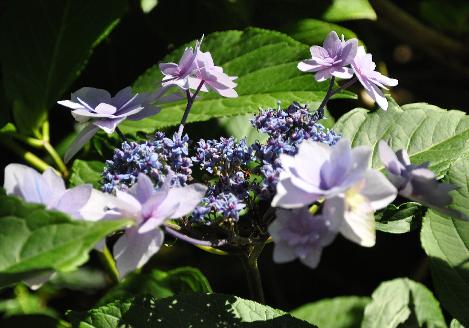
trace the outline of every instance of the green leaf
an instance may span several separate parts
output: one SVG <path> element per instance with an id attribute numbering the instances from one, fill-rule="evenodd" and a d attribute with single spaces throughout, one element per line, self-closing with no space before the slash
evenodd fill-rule
<path id="1" fill-rule="evenodd" d="M 325 299 L 312 303 L 304 305 L 290 312 L 291 315 L 295 317 L 306 321 L 319 327 L 338 328 L 359 327 L 362 321 L 365 307 L 370 301 L 370 297 L 348 296 L 344 296 L 331 299 Z"/>
<path id="2" fill-rule="evenodd" d="M 223 98 L 214 93 L 204 94 L 195 102 L 187 122 L 205 121 L 214 118 L 233 116 L 258 112 L 259 108 L 277 107 L 277 101 L 288 104 L 294 101 L 311 104 L 310 108 L 316 108 L 325 95 L 329 84 L 316 82 L 311 74 L 305 74 L 297 69 L 297 62 L 309 57 L 309 46 L 296 41 L 282 33 L 255 28 L 249 28 L 244 31 L 231 31 L 219 32 L 208 35 L 202 45 L 202 51 L 210 51 L 216 64 L 222 66 L 227 74 L 238 76 L 238 85 L 236 89 L 240 97 L 235 98 Z M 133 134 L 140 131 L 151 134 L 155 129 L 178 125 L 182 117 L 185 107 L 185 100 L 165 105 L 160 113 L 154 116 L 137 122 L 125 121 L 121 124 L 121 130 L 126 133 Z M 162 77 L 159 67 L 155 66 L 146 71 L 134 84 L 136 91 L 152 91 L 160 85 Z M 186 46 L 194 46 L 193 42 L 179 48 L 164 58 L 161 62 L 178 61 L 183 51 Z M 349 93 L 342 93 L 337 97 L 348 98 L 355 98 Z"/>
<path id="3" fill-rule="evenodd" d="M 95 189 L 99 189 L 101 185 L 102 173 L 104 169 L 104 163 L 97 161 L 86 161 L 77 159 L 73 162 L 72 169 L 72 173 L 69 181 L 71 186 L 76 186 L 82 184 L 91 183 Z"/>
<path id="4" fill-rule="evenodd" d="M 453 219 L 448 219 L 429 209 L 424 219 L 421 235 L 422 246 L 429 257 L 434 286 L 443 307 L 464 326 L 469 326 L 469 222 Z M 444 180 L 458 187 L 453 193 L 453 202 L 452 207 L 469 216 L 469 156 L 465 156 L 452 164 Z"/>
<path id="5" fill-rule="evenodd" d="M 364 109 L 358 108 L 347 113 L 340 118 L 334 127 L 335 131 L 341 133 L 344 137 L 349 138 L 354 146 L 361 145 L 369 145 L 373 148 L 372 167 L 379 169 L 384 168 L 378 156 L 377 145 L 380 140 L 388 141 L 393 150 L 406 149 L 413 164 L 420 164 L 430 160 L 430 168 L 440 177 L 444 176 L 450 165 L 456 160 L 469 152 L 469 117 L 463 112 L 455 110 L 447 110 L 424 103 L 417 103 L 405 105 L 401 107 L 391 100 L 387 111 L 379 110 L 371 113 Z"/>
<path id="6" fill-rule="evenodd" d="M 110 291 L 98 303 L 102 305 L 118 299 L 122 299 L 146 294 L 158 299 L 172 296 L 176 294 L 187 292 L 195 292 L 206 293 L 213 292 L 206 277 L 197 269 L 189 267 L 181 267 L 167 272 L 156 270 L 146 273 L 134 273 L 130 275 L 121 283 Z"/>
<path id="7" fill-rule="evenodd" d="M 282 31 L 284 32 L 296 40 L 309 45 L 322 45 L 326 37 L 331 31 L 335 31 L 339 36 L 344 35 L 345 39 L 357 38 L 356 34 L 350 30 L 341 26 L 334 24 L 314 19 L 303 19 L 295 22 L 283 28 Z"/>
<path id="8" fill-rule="evenodd" d="M 17 315 L 1 320 L 0 319 L 0 324 L 2 328 L 16 328 L 20 327 L 51 328 L 69 328 L 70 326 L 65 323 L 47 315 L 35 314 L 30 315 Z"/>
<path id="9" fill-rule="evenodd" d="M 89 251 L 108 234 L 129 224 L 127 220 L 106 221 L 98 222 L 89 222 L 82 220 L 73 220 L 63 213 L 45 210 L 42 205 L 24 203 L 17 198 L 1 195 L 0 200 L 0 288 L 51 270 L 64 271 L 70 271 L 87 261 Z"/>
<path id="10" fill-rule="evenodd" d="M 323 19 L 330 21 L 337 21 L 350 20 L 363 19 L 376 20 L 377 16 L 373 8 L 367 0 L 332 0 L 332 4 L 326 11 L 323 15 Z"/>
<path id="11" fill-rule="evenodd" d="M 27 0 L 23 1 L 10 1 L 5 14 L 2 18 L 1 35 L 2 43 L 9 46 L 2 47 L 0 55 L 7 98 L 13 108 L 14 116 L 17 126 L 24 132 L 29 132 L 33 129 L 37 129 L 46 117 L 48 109 L 66 92 L 83 68 L 93 48 L 103 40 L 110 32 L 124 13 L 127 5 L 125 0 L 104 0 L 100 1 L 88 0 L 52 0 L 46 1 Z"/>
<path id="12" fill-rule="evenodd" d="M 375 213 L 376 229 L 384 232 L 400 234 L 412 231 L 420 227 L 422 218 L 425 213 L 426 209 L 419 204 L 414 202 L 407 202 L 398 206 L 391 204 L 384 209 Z"/>
<path id="13" fill-rule="evenodd" d="M 242 299 L 238 297 L 219 294 L 183 294 L 176 296 L 157 300 L 151 297 L 140 297 L 124 300 L 119 300 L 91 310 L 81 315 L 77 313 L 71 313 L 72 324 L 81 328 L 108 328 L 128 326 L 136 327 L 193 328 L 220 327 L 235 327 L 284 328 L 314 327 L 307 323 L 292 317 L 286 313 L 252 301 Z"/>
<path id="14" fill-rule="evenodd" d="M 464 326 L 459 323 L 461 322 L 457 321 L 459 320 L 453 319 L 450 324 L 450 328 L 464 328 Z"/>
<path id="15" fill-rule="evenodd" d="M 372 301 L 366 306 L 363 320 L 361 328 L 391 328 L 398 327 L 403 324 L 408 327 L 423 327 L 442 328 L 447 327 L 438 302 L 427 288 L 421 284 L 405 278 L 400 278 L 382 283 L 372 294 Z"/>
<path id="16" fill-rule="evenodd" d="M 4 299 L 0 300 L 0 312 L 3 312 L 5 316 L 9 316 L 25 314 L 43 314 L 48 315 L 53 317 L 56 316 L 55 311 L 51 309 L 46 307 L 43 300 L 37 295 L 29 292 L 28 287 L 22 284 L 18 284 L 14 289 L 14 293 L 15 297 L 10 299 Z"/>
<path id="17" fill-rule="evenodd" d="M 61 289 L 67 289 L 74 290 L 91 293 L 96 291 L 101 290 L 107 287 L 109 283 L 109 277 L 105 272 L 101 270 L 84 267 L 81 267 L 76 270 L 69 272 L 59 272 L 51 277 L 51 278 L 48 282 L 47 286 L 56 290 Z"/>
<path id="18" fill-rule="evenodd" d="M 250 120 L 254 115 L 241 115 L 239 116 L 220 118 L 219 120 L 220 126 L 224 128 L 229 136 L 232 136 L 238 139 L 246 138 L 247 142 L 251 144 L 257 140 L 261 142 L 266 142 L 268 135 L 260 132 L 256 129 L 250 124 Z"/>
<path id="19" fill-rule="evenodd" d="M 146 14 L 150 13 L 157 5 L 158 4 L 158 0 L 140 0 L 140 4 L 142 11 Z"/>

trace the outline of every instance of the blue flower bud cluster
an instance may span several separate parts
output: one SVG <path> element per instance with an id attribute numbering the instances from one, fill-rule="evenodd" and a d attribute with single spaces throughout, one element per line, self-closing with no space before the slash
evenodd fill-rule
<path id="1" fill-rule="evenodd" d="M 251 120 L 251 124 L 261 132 L 268 134 L 269 138 L 264 144 L 257 142 L 252 146 L 255 152 L 256 159 L 260 164 L 254 172 L 263 176 L 263 180 L 258 191 L 260 197 L 264 199 L 270 199 L 274 194 L 281 170 L 279 155 L 283 153 L 290 155 L 296 154 L 300 143 L 304 140 L 308 140 L 320 142 L 330 145 L 334 145 L 341 138 L 335 132 L 325 128 L 318 122 L 320 118 L 317 113 L 311 113 L 306 105 L 302 106 L 294 101 L 287 109 L 271 109 L 263 110 Z"/>
<path id="2" fill-rule="evenodd" d="M 161 186 L 166 176 L 171 173 L 171 186 L 182 186 L 192 179 L 192 166 L 199 168 L 203 176 L 202 182 L 209 187 L 203 200 L 191 215 L 194 222 L 209 224 L 220 219 L 229 219 L 237 221 L 244 210 L 250 210 L 258 200 L 270 202 L 274 194 L 281 170 L 279 155 L 283 153 L 293 155 L 297 153 L 297 148 L 303 140 L 318 141 L 332 146 L 339 140 L 340 136 L 318 123 L 319 117 L 316 113 L 310 113 L 307 107 L 294 103 L 285 109 L 271 109 L 263 110 L 251 120 L 251 124 L 261 132 L 268 134 L 269 138 L 265 143 L 256 142 L 249 146 L 244 138 L 239 141 L 232 137 L 209 140 L 200 139 L 189 152 L 190 141 L 188 136 L 175 133 L 172 138 L 167 138 L 164 133 L 158 132 L 153 140 L 140 143 L 125 141 L 120 149 L 116 149 L 112 160 L 107 161 L 103 175 L 105 192 L 112 192 L 116 189 L 125 190 L 134 184 L 140 171 L 151 177 L 156 186 Z"/>
<path id="3" fill-rule="evenodd" d="M 152 179 L 156 186 L 161 186 L 166 176 L 171 173 L 172 178 L 171 183 L 172 186 L 184 186 L 191 177 L 193 163 L 189 155 L 189 138 L 187 134 L 181 137 L 178 133 L 174 133 L 173 138 L 167 138 L 163 132 L 157 132 L 153 140 L 138 143 L 136 142 L 123 142 L 121 148 L 115 150 L 112 160 L 106 161 L 105 169 L 102 175 L 104 183 L 102 188 L 104 192 L 112 193 L 116 189 L 121 190 L 125 190 L 132 186 L 136 181 L 139 173 L 144 173 Z"/>
<path id="4" fill-rule="evenodd" d="M 211 183 L 202 204 L 195 209 L 192 216 L 197 222 L 203 222 L 207 224 L 219 217 L 232 219 L 237 222 L 241 210 L 246 207 L 245 201 L 249 198 L 249 193 L 253 188 L 252 184 L 247 177 L 247 164 L 255 159 L 253 149 L 247 143 L 245 139 L 241 139 L 238 143 L 233 137 L 227 138 L 222 137 L 218 140 L 206 140 L 201 139 L 197 144 L 196 151 L 196 155 L 192 158 L 193 162 L 199 164 L 200 168 L 211 175 L 219 177 L 215 181 Z"/>

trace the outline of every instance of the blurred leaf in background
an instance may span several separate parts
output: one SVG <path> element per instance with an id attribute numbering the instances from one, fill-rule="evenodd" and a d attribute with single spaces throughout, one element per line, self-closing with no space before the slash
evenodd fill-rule
<path id="1" fill-rule="evenodd" d="M 84 0 L 80 1 L 68 0 L 26 0 L 24 1 L 9 1 L 7 10 L 1 21 L 1 43 L 7 46 L 1 48 L 0 56 L 6 97 L 10 107 L 0 108 L 3 115 L 12 109 L 15 122 L 21 131 L 28 134 L 37 129 L 47 117 L 47 112 L 54 103 L 61 98 L 81 72 L 94 47 L 100 43 L 113 29 L 126 10 L 128 3 L 124 0 Z"/>

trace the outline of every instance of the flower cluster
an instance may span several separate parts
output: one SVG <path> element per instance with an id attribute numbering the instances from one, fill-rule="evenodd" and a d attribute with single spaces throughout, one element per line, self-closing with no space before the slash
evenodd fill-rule
<path id="1" fill-rule="evenodd" d="M 330 147 L 318 142 L 312 142 L 308 141 L 301 144 L 296 156 L 281 155 L 280 159 L 283 168 L 277 188 L 277 192 L 272 202 L 272 206 L 287 209 L 296 209 L 307 208 L 315 202 L 324 203 L 320 219 L 329 222 L 329 229 L 321 229 L 327 236 L 326 241 L 330 240 L 331 233 L 340 233 L 350 240 L 363 246 L 370 247 L 375 244 L 374 211 L 383 208 L 393 201 L 397 194 L 397 190 L 379 171 L 369 168 L 369 162 L 371 155 L 371 148 L 367 146 L 360 146 L 352 149 L 349 139 L 341 139 L 335 146 Z M 318 238 L 310 238 L 309 233 L 311 229 L 291 229 L 291 221 L 297 222 L 297 214 L 294 210 L 287 214 L 281 211 L 281 221 L 274 221 L 269 230 L 276 245 L 274 252 L 280 254 L 290 254 L 290 256 L 276 255 L 280 262 L 290 261 L 298 256 L 306 265 L 314 268 L 318 263 L 321 249 L 328 242 L 318 243 Z M 284 230 L 289 231 L 290 243 L 285 243 L 285 234 Z M 306 222 L 312 219 L 302 218 Z M 303 242 L 298 244 L 295 240 Z"/>
<path id="2" fill-rule="evenodd" d="M 139 173 L 143 173 L 149 176 L 157 186 L 161 186 L 166 176 L 171 173 L 171 186 L 184 186 L 191 178 L 192 168 L 192 161 L 189 155 L 189 138 L 187 135 L 181 136 L 178 132 L 174 133 L 171 139 L 166 137 L 164 133 L 158 131 L 153 140 L 139 143 L 135 142 L 123 142 L 121 148 L 115 150 L 112 160 L 106 161 L 106 165 L 103 174 L 103 191 L 111 193 L 115 190 L 125 190 L 132 186 L 136 181 Z"/>
<path id="3" fill-rule="evenodd" d="M 333 131 L 325 128 L 318 122 L 319 118 L 316 112 L 312 114 L 307 107 L 295 102 L 285 109 L 273 109 L 263 110 L 251 120 L 252 125 L 260 131 L 269 135 L 269 137 L 265 144 L 257 142 L 253 145 L 255 151 L 256 157 L 260 164 L 258 168 L 258 172 L 263 178 L 260 187 L 260 195 L 265 199 L 271 198 L 274 194 L 279 175 L 282 170 L 279 158 L 279 154 L 284 154 L 293 155 L 297 153 L 298 146 L 305 140 L 315 141 L 323 143 L 327 145 L 333 145 L 339 140 L 340 136 Z"/>
<path id="4" fill-rule="evenodd" d="M 206 140 L 201 139 L 197 144 L 196 151 L 196 155 L 192 158 L 193 162 L 199 164 L 201 169 L 212 175 L 218 177 L 210 187 L 201 205 L 196 208 L 193 214 L 193 218 L 198 222 L 210 223 L 214 219 L 218 217 L 227 218 L 237 221 L 239 218 L 240 211 L 246 207 L 245 203 L 250 196 L 250 192 L 253 188 L 253 182 L 249 181 L 247 167 L 248 163 L 254 160 L 254 150 L 249 146 L 244 138 L 238 142 L 232 137 L 228 138 L 221 137 L 219 140 Z"/>

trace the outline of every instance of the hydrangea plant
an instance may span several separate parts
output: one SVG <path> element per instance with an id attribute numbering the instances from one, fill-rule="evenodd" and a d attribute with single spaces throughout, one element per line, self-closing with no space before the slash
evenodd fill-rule
<path id="1" fill-rule="evenodd" d="M 111 274 L 118 293 L 132 293 L 139 284 L 138 277 L 164 249 L 164 240 L 179 240 L 214 254 L 234 255 L 240 259 L 245 270 L 251 299 L 264 305 L 265 299 L 257 260 L 267 244 L 273 244 L 273 262 L 280 264 L 298 260 L 310 270 L 315 270 L 328 255 L 324 250 L 342 236 L 349 242 L 370 248 L 379 243 L 376 232 L 386 222 L 418 220 L 406 213 L 404 207 L 429 208 L 422 234 L 427 234 L 431 223 L 462 225 L 469 219 L 463 203 L 467 188 L 459 182 L 468 176 L 457 153 L 463 151 L 466 140 L 459 139 L 449 160 L 437 159 L 435 165 L 426 161 L 424 150 L 443 146 L 453 135 L 428 146 L 409 145 L 412 140 L 402 149 L 402 139 L 409 135 L 391 132 L 392 124 L 400 122 L 403 111 L 381 90 L 396 86 L 399 82 L 378 72 L 370 54 L 353 38 L 347 40 L 333 31 L 326 36 L 322 46 L 314 45 L 310 48 L 311 59 L 298 58 L 296 74 L 314 74 L 315 86 L 325 84 L 320 99 L 307 103 L 302 99 L 278 99 L 278 104 L 259 108 L 243 124 L 264 137 L 254 141 L 229 135 L 216 138 L 200 138 L 187 127 L 192 115 L 212 115 L 197 103 L 213 101 L 218 106 L 236 103 L 243 95 L 243 72 L 237 77 L 231 65 L 215 65 L 218 56 L 202 49 L 209 42 L 197 41 L 194 47 L 186 46 L 173 62 L 159 63 L 158 81 L 149 92 L 137 92 L 128 86 L 112 96 L 107 90 L 85 87 L 72 93 L 69 100 L 61 100 L 57 103 L 71 110 L 72 118 L 84 126 L 65 153 L 64 163 L 52 151 L 53 159 L 63 166 L 74 157 L 102 130 L 110 135 L 116 132 L 120 141 L 110 140 L 115 146 L 109 154 L 98 152 L 104 158 L 94 180 L 89 183 L 77 183 L 77 171 L 72 177 L 74 187 L 66 188 L 67 169 L 61 174 L 49 166 L 42 174 L 24 164 L 9 164 L 5 170 L 4 188 L 6 195 L 0 196 L 2 217 L 7 228 L 0 228 L 0 247 L 6 246 L 9 230 L 17 220 L 24 220 L 16 229 L 23 229 L 30 235 L 18 239 L 11 253 L 1 248 L 0 265 L 0 287 L 23 281 L 36 288 L 47 282 L 55 271 L 69 271 L 84 263 L 93 247 Z M 358 81 L 380 108 L 371 113 L 355 112 L 374 122 L 382 121 L 389 125 L 383 128 L 367 122 L 352 133 L 344 127 L 357 123 L 349 116 L 330 129 L 325 127 L 326 107 L 332 98 L 341 94 Z M 164 115 L 180 116 L 179 124 L 145 134 L 135 133 L 124 124 L 134 120 L 134 126 L 153 120 L 164 119 Z M 364 324 L 386 299 L 379 288 L 364 311 Z M 419 307 L 426 290 L 417 295 L 422 286 L 403 281 L 405 293 Z M 124 314 L 127 302 L 138 302 L 135 296 L 111 304 Z M 52 237 L 34 250 L 29 243 L 48 234 Z M 451 303 L 447 309 L 467 323 L 467 317 Z M 80 322 L 95 322 L 89 317 L 110 309 L 97 308 Z M 429 253 L 438 253 L 425 237 L 422 244 Z M 368 126 L 376 130 L 365 138 L 357 138 Z M 139 299 L 140 307 L 147 309 L 150 303 Z M 66 257 L 67 253 L 79 252 L 72 258 Z M 284 312 L 275 312 L 274 318 L 283 316 Z M 178 300 L 174 299 L 169 307 L 176 306 Z M 95 327 L 104 327 L 98 319 Z M 74 166 L 84 162 L 76 159 Z M 80 243 L 72 244 L 75 237 Z"/>

